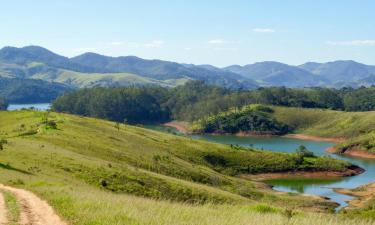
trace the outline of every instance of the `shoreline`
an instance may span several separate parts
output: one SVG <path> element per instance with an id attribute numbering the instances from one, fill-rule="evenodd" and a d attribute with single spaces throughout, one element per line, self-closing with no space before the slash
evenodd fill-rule
<path id="1" fill-rule="evenodd" d="M 317 141 L 321 141 L 332 142 L 338 144 L 343 143 L 346 139 L 342 137 L 334 138 L 329 138 L 316 136 L 303 134 L 288 134 L 283 136 L 283 137 L 290 138 L 292 138 L 304 140 Z"/>
<path id="2" fill-rule="evenodd" d="M 353 199 L 348 201 L 347 200 L 348 206 L 345 208 L 350 210 L 352 209 L 360 209 L 366 207 L 366 204 L 374 198 L 375 194 L 375 183 L 371 183 L 354 189 L 336 188 L 332 189 L 338 193 L 348 195 L 356 198 Z"/>
<path id="3" fill-rule="evenodd" d="M 353 167 L 341 172 L 337 171 L 300 171 L 278 172 L 261 173 L 257 174 L 243 174 L 239 176 L 241 177 L 258 181 L 260 181 L 276 179 L 287 178 L 318 178 L 322 179 L 327 178 L 325 179 L 335 178 L 346 177 L 355 176 L 363 173 L 365 170 L 360 167 L 356 166 L 353 166 Z"/>
<path id="4" fill-rule="evenodd" d="M 294 134 L 278 135 L 268 132 L 239 132 L 234 134 L 220 133 L 210 133 L 210 135 L 232 135 L 240 137 L 278 137 L 293 138 L 302 140 L 317 141 L 331 142 L 336 144 L 340 144 L 346 141 L 345 137 L 329 138 L 316 136 L 312 135 L 300 134 Z M 335 147 L 333 146 L 326 149 L 326 152 L 333 154 L 342 154 L 348 156 L 360 158 L 365 159 L 375 159 L 375 154 L 369 153 L 365 151 L 357 149 L 348 149 L 344 151 L 340 151 Z M 178 121 L 172 121 L 162 124 L 165 126 L 173 127 L 183 134 L 193 134 L 189 128 L 188 122 Z"/>
<path id="5" fill-rule="evenodd" d="M 357 149 L 347 149 L 344 151 L 339 150 L 335 147 L 333 146 L 326 149 L 326 152 L 333 154 L 341 154 L 349 156 L 354 157 L 365 159 L 375 159 L 375 154 L 369 153 L 365 151 Z"/>

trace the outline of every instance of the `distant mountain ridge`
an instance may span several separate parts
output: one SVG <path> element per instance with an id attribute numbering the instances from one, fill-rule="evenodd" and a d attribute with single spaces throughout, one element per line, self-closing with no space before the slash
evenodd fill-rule
<path id="1" fill-rule="evenodd" d="M 270 61 L 255 63 L 242 66 L 236 65 L 220 68 L 210 65 L 183 64 L 174 62 L 159 60 L 148 60 L 132 56 L 111 57 L 93 53 L 87 53 L 71 58 L 65 57 L 38 46 L 27 46 L 22 48 L 10 47 L 5 47 L 0 50 L 0 77 L 27 79 L 39 79 L 49 82 L 58 82 L 75 88 L 94 87 L 98 86 L 105 87 L 153 85 L 171 87 L 182 84 L 190 80 L 201 80 L 207 84 L 220 86 L 232 89 L 250 89 L 265 86 L 281 86 L 301 88 L 306 87 L 341 87 L 346 86 L 357 87 L 362 85 L 367 86 L 375 85 L 375 66 L 366 65 L 353 61 L 337 61 L 325 63 L 310 62 L 296 66 Z"/>

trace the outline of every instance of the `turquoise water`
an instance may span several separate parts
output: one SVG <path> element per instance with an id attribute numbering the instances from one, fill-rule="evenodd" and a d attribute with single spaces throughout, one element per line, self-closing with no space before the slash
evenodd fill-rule
<path id="1" fill-rule="evenodd" d="M 309 179 L 278 179 L 266 181 L 268 184 L 272 185 L 275 190 L 286 192 L 294 192 L 317 195 L 327 197 L 339 204 L 337 211 L 348 204 L 346 202 L 354 197 L 337 193 L 332 190 L 332 188 L 355 188 L 362 185 L 370 183 L 375 181 L 375 160 L 371 160 L 361 159 L 326 153 L 325 149 L 334 145 L 334 143 L 318 141 L 312 141 L 281 137 L 241 137 L 230 135 L 221 136 L 207 135 L 195 135 L 192 137 L 225 144 L 237 144 L 242 146 L 281 152 L 293 152 L 301 145 L 305 146 L 316 155 L 324 155 L 348 161 L 355 165 L 360 166 L 367 171 L 357 176 L 333 179 L 319 179 L 315 178 Z"/>
<path id="2" fill-rule="evenodd" d="M 46 111 L 50 109 L 51 108 L 51 104 L 49 103 L 36 103 L 34 104 L 9 104 L 7 110 L 11 111 L 25 109 L 33 108 L 37 110 L 44 111 Z"/>
<path id="3" fill-rule="evenodd" d="M 370 160 L 349 157 L 345 156 L 326 153 L 325 149 L 334 145 L 334 143 L 321 141 L 313 141 L 282 137 L 240 137 L 232 135 L 193 135 L 192 138 L 200 139 L 225 144 L 236 144 L 241 146 L 280 152 L 293 153 L 301 145 L 305 146 L 316 155 L 320 156 L 323 155 L 348 161 L 355 165 L 359 166 L 366 170 L 365 172 L 357 176 L 340 178 L 329 178 L 325 179 L 317 178 L 310 178 L 277 179 L 265 181 L 269 184 L 272 185 L 275 190 L 286 192 L 292 192 L 317 195 L 327 197 L 339 204 L 336 210 L 339 210 L 347 205 L 346 201 L 353 199 L 354 197 L 334 192 L 332 188 L 355 188 L 375 181 L 375 160 Z M 148 128 L 170 133 L 179 133 L 175 128 L 167 128 L 164 126 L 158 125 L 156 126 L 149 126 Z"/>

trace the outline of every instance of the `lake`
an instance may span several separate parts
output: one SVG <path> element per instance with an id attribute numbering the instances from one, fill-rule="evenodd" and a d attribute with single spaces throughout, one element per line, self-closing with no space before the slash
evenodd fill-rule
<path id="1" fill-rule="evenodd" d="M 241 146 L 267 150 L 280 152 L 293 153 L 301 145 L 305 146 L 316 155 L 321 156 L 323 155 L 348 161 L 355 165 L 359 166 L 366 170 L 365 172 L 357 176 L 338 178 L 327 179 L 311 178 L 276 179 L 265 181 L 277 191 L 301 193 L 317 195 L 327 197 L 339 204 L 336 210 L 339 210 L 347 205 L 346 201 L 353 199 L 354 197 L 334 192 L 332 188 L 355 188 L 375 181 L 375 160 L 369 160 L 356 158 L 340 155 L 330 154 L 325 152 L 325 149 L 334 145 L 334 143 L 321 141 L 314 141 L 283 137 L 240 137 L 232 135 L 193 135 L 192 138 L 200 139 L 225 144 L 236 144 Z M 166 132 L 179 133 L 175 128 L 162 128 L 162 126 L 151 126 L 150 128 Z"/>
<path id="2" fill-rule="evenodd" d="M 50 109 L 51 107 L 51 103 L 35 103 L 33 104 L 9 104 L 8 108 L 6 109 L 9 111 L 11 111 L 25 109 L 33 108 L 40 111 L 46 111 Z"/>

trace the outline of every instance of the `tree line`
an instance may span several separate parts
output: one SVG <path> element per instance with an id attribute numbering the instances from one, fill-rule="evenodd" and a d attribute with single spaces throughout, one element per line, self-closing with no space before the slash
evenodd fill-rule
<path id="1" fill-rule="evenodd" d="M 281 87 L 267 87 L 254 90 L 240 90 L 236 91 L 214 86 L 208 86 L 199 81 L 192 81 L 180 86 L 170 89 L 159 87 L 138 87 L 104 88 L 82 89 L 71 93 L 67 93 L 53 101 L 52 109 L 59 112 L 64 112 L 107 119 L 119 122 L 128 122 L 133 124 L 140 123 L 155 123 L 172 120 L 194 121 L 207 116 L 216 114 L 234 108 L 240 108 L 246 105 L 253 104 L 280 105 L 278 106 L 313 108 L 322 108 L 346 111 L 366 111 L 375 110 L 375 87 L 362 87 L 357 89 L 351 88 L 334 89 L 328 88 L 313 88 L 297 89 Z"/>

